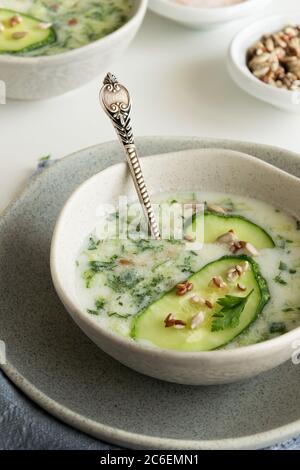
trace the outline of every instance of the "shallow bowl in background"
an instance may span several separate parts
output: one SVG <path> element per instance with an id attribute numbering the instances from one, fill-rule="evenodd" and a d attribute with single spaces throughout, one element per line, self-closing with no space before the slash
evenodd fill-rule
<path id="1" fill-rule="evenodd" d="M 211 8 L 206 8 L 194 7 L 177 3 L 176 0 L 149 0 L 149 8 L 156 13 L 162 16 L 194 29 L 209 29 L 217 27 L 237 19 L 245 18 L 250 15 L 255 14 L 260 9 L 268 5 L 273 0 L 249 0 L 230 6 Z"/>
<path id="2" fill-rule="evenodd" d="M 14 55 L 0 55 L 0 78 L 5 84 L 7 97 L 22 100 L 34 100 L 47 98 L 63 94 L 83 85 L 105 71 L 107 67 L 122 55 L 136 34 L 142 22 L 147 6 L 148 0 L 133 0 L 133 6 L 130 19 L 122 26 L 112 33 L 87 45 L 68 51 L 50 56 L 22 57 Z"/>

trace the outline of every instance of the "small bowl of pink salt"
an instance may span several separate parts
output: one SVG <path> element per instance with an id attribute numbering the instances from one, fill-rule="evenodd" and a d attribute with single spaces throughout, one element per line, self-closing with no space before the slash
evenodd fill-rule
<path id="1" fill-rule="evenodd" d="M 196 29 L 210 29 L 235 20 L 245 18 L 253 14 L 267 6 L 273 0 L 150 0 L 149 4 L 149 8 L 156 13 L 162 16 L 182 24 L 188 27 Z"/>

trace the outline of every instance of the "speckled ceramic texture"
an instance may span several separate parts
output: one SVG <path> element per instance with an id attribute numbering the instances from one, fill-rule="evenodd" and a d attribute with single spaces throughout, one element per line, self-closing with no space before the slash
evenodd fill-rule
<path id="1" fill-rule="evenodd" d="M 79 48 L 56 55 L 35 57 L 21 57 L 10 55 L 0 55 L 0 79 L 6 84 L 6 97 L 23 100 L 38 100 L 60 95 L 83 85 L 97 76 L 122 55 L 127 47 L 134 37 L 142 22 L 147 6 L 147 0 L 134 0 L 133 5 L 132 16 L 128 22 L 114 32 L 101 39 Z"/>
<path id="2" fill-rule="evenodd" d="M 202 352 L 188 352 L 164 350 L 140 344 L 133 340 L 114 333 L 96 322 L 93 316 L 87 314 L 79 300 L 74 282 L 75 262 L 83 242 L 94 229 L 103 204 L 113 204 L 117 207 L 119 195 L 123 195 L 133 201 L 137 196 L 125 162 L 112 166 L 90 178 L 77 188 L 65 205 L 57 221 L 52 242 L 50 267 L 55 288 L 60 298 L 76 323 L 100 348 L 125 365 L 154 378 L 187 385 L 216 385 L 244 380 L 273 368 L 292 358 L 296 341 L 300 341 L 300 327 L 275 339 L 237 349 Z M 164 192 L 212 191 L 229 192 L 260 199 L 290 213 L 300 220 L 300 179 L 267 163 L 241 152 L 223 149 L 198 149 L 160 154 L 141 159 L 142 168 L 150 193 L 155 194 Z"/>
<path id="3" fill-rule="evenodd" d="M 82 333 L 65 311 L 52 286 L 49 267 L 50 240 L 57 215 L 68 197 L 81 182 L 110 164 L 119 162 L 125 157 L 116 142 L 101 145 L 79 152 L 61 161 L 33 180 L 16 202 L 12 204 L 0 220 L 0 338 L 6 341 L 8 361 L 2 368 L 11 380 L 36 402 L 58 418 L 92 435 L 117 444 L 137 448 L 178 448 L 185 449 L 258 448 L 282 441 L 300 433 L 300 367 L 288 363 L 247 382 L 227 386 L 193 387 L 166 383 L 135 373 L 103 353 Z M 300 161 L 298 156 L 283 150 L 258 145 L 226 141 L 160 137 L 138 139 L 138 145 L 141 155 L 146 155 L 193 148 L 221 147 L 239 150 L 263 159 L 300 177 Z"/>

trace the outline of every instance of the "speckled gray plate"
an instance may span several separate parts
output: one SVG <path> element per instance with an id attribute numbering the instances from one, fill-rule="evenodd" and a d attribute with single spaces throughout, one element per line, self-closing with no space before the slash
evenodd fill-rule
<path id="1" fill-rule="evenodd" d="M 9 378 L 38 404 L 60 419 L 94 436 L 121 445 L 136 448 L 179 448 L 183 449 L 254 448 L 264 447 L 300 434 L 300 368 L 289 363 L 245 383 L 214 387 L 193 387 L 164 383 L 138 374 L 128 369 L 101 352 L 79 329 L 64 310 L 53 289 L 49 268 L 49 250 L 53 227 L 59 211 L 70 194 L 79 183 L 107 166 L 124 159 L 118 143 L 108 143 L 81 151 L 59 162 L 31 181 L 23 193 L 6 211 L 0 220 L 0 338 L 6 341 L 8 363 L 2 367 Z M 265 146 L 226 141 L 185 138 L 167 138 L 158 137 L 139 139 L 138 144 L 141 155 L 204 147 L 230 148 L 252 154 L 300 177 L 300 160 L 298 156 L 286 151 Z"/>

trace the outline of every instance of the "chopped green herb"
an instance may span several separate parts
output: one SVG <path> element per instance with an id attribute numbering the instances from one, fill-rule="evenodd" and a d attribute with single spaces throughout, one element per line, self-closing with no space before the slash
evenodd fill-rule
<path id="1" fill-rule="evenodd" d="M 290 274 L 294 274 L 298 271 L 295 269 L 290 269 L 289 272 Z"/>
<path id="2" fill-rule="evenodd" d="M 110 270 L 112 269 L 116 266 L 115 261 L 117 257 L 117 255 L 115 255 L 111 257 L 109 261 L 100 261 L 94 260 L 89 262 L 90 269 L 86 270 L 83 274 L 83 278 L 85 279 L 86 283 L 86 287 L 89 288 L 94 277 L 96 273 L 102 272 L 106 270 Z"/>
<path id="3" fill-rule="evenodd" d="M 158 285 L 158 284 L 164 280 L 164 276 L 160 274 L 152 278 L 149 284 L 150 287 L 154 287 Z"/>
<path id="4" fill-rule="evenodd" d="M 236 327 L 239 323 L 240 317 L 246 305 L 249 296 L 253 293 L 253 289 L 247 296 L 243 297 L 228 295 L 224 297 L 217 300 L 217 303 L 222 307 L 221 310 L 213 315 L 214 319 L 212 323 L 211 332 L 223 330 L 227 328 L 232 328 Z"/>
<path id="5" fill-rule="evenodd" d="M 295 309 L 291 307 L 287 307 L 283 309 L 282 308 L 282 312 L 286 313 L 284 312 L 290 312 L 295 310 Z"/>
<path id="6" fill-rule="evenodd" d="M 299 230 L 300 230 L 300 220 L 296 220 L 296 229 Z"/>
<path id="7" fill-rule="evenodd" d="M 86 288 L 90 288 L 91 284 L 92 281 L 95 275 L 95 272 L 91 270 L 87 270 L 85 271 L 84 271 L 82 276 L 85 281 Z"/>
<path id="8" fill-rule="evenodd" d="M 269 340 L 271 337 L 270 333 L 268 333 L 264 332 L 261 336 L 254 344 L 258 344 L 263 342 Z"/>
<path id="9" fill-rule="evenodd" d="M 98 260 L 90 261 L 90 264 L 89 262 L 92 271 L 96 273 L 105 271 L 106 270 L 110 270 L 116 267 L 116 261 L 115 263 L 116 257 L 116 255 L 115 255 L 108 261 L 96 261 Z"/>
<path id="10" fill-rule="evenodd" d="M 127 290 L 125 289 L 132 289 L 137 284 L 143 280 L 143 277 L 139 276 L 135 270 L 128 270 L 123 272 L 119 275 L 113 274 L 109 276 L 108 280 L 108 284 L 111 288 L 117 292 L 122 292 Z"/>
<path id="11" fill-rule="evenodd" d="M 158 297 L 161 293 L 161 289 L 159 285 L 165 280 L 164 275 L 158 274 L 151 279 L 151 281 L 146 284 L 138 286 L 138 287 L 132 294 L 135 300 L 136 305 L 139 307 L 139 310 L 146 307 Z"/>
<path id="12" fill-rule="evenodd" d="M 104 20 L 103 19 L 103 13 L 100 9 L 100 11 L 96 11 L 92 10 L 91 12 L 86 13 L 86 17 L 89 18 L 100 21 Z M 100 5 L 99 6 L 100 8 Z"/>
<path id="13" fill-rule="evenodd" d="M 168 243 L 172 244 L 173 245 L 183 245 L 184 243 L 182 239 L 175 239 L 174 237 L 170 237 L 172 238 L 168 239 Z"/>
<path id="14" fill-rule="evenodd" d="M 281 261 L 280 260 L 279 269 L 279 270 L 283 271 L 287 271 L 288 269 L 288 268 L 287 264 Z"/>
<path id="15" fill-rule="evenodd" d="M 39 158 L 38 163 L 38 169 L 41 169 L 46 168 L 50 165 L 52 161 L 51 160 L 51 155 L 46 155 Z"/>
<path id="16" fill-rule="evenodd" d="M 278 333 L 285 333 L 287 330 L 286 326 L 284 322 L 274 322 L 270 324 L 269 329 L 269 330 L 271 334 Z"/>
<path id="17" fill-rule="evenodd" d="M 175 199 L 172 199 L 170 202 L 171 205 L 176 203 L 179 202 Z"/>
<path id="18" fill-rule="evenodd" d="M 102 310 L 104 307 L 106 303 L 106 300 L 102 297 L 98 297 L 95 301 L 95 306 L 97 310 Z"/>
<path id="19" fill-rule="evenodd" d="M 279 284 L 283 285 L 287 285 L 287 281 L 284 280 L 281 276 L 281 274 L 277 274 L 279 275 L 275 276 L 274 281 Z"/>
<path id="20" fill-rule="evenodd" d="M 99 312 L 97 310 L 87 309 L 87 312 L 92 315 L 97 315 L 95 316 L 99 315 Z"/>
<path id="21" fill-rule="evenodd" d="M 48 161 L 51 157 L 51 155 L 49 154 L 44 156 L 43 156 L 39 158 L 39 162 L 43 162 Z"/>
<path id="22" fill-rule="evenodd" d="M 151 271 L 153 272 L 161 266 L 169 262 L 169 260 L 165 260 L 163 261 L 158 263 L 152 267 Z"/>
<path id="23" fill-rule="evenodd" d="M 117 316 L 118 318 L 125 319 L 129 318 L 132 315 L 128 314 L 125 314 L 123 315 L 116 312 L 109 312 L 108 315 L 109 317 L 113 316 Z"/>
<path id="24" fill-rule="evenodd" d="M 163 249 L 163 245 L 157 241 L 144 239 L 140 238 L 142 239 L 134 240 L 134 243 L 139 252 L 142 252 L 147 250 L 158 251 L 162 251 Z"/>
<path id="25" fill-rule="evenodd" d="M 285 249 L 286 247 L 286 241 L 282 236 L 278 236 L 277 244 L 278 248 Z"/>
<path id="26" fill-rule="evenodd" d="M 92 236 L 89 238 L 88 249 L 89 251 L 96 250 L 100 243 L 100 240 L 95 240 Z"/>
<path id="27" fill-rule="evenodd" d="M 191 273 L 191 274 L 195 272 L 192 268 L 191 263 L 192 261 L 191 256 L 184 257 L 183 264 L 178 266 L 180 270 L 184 273 Z"/>

